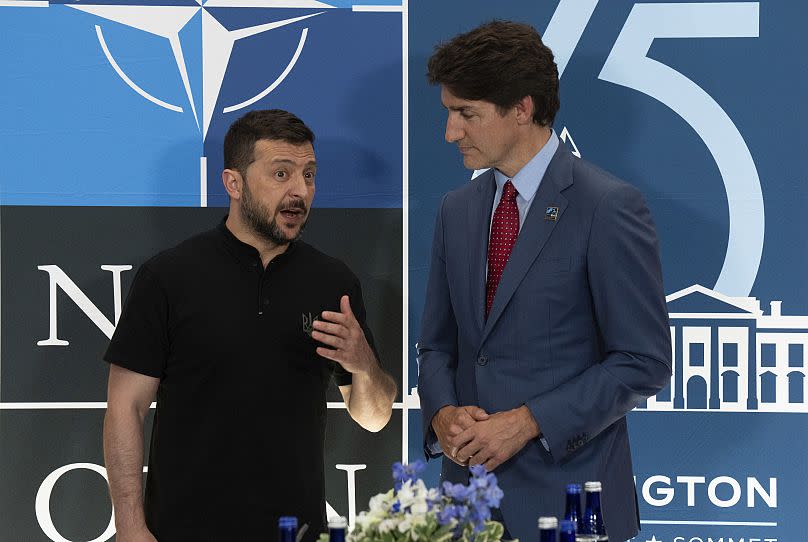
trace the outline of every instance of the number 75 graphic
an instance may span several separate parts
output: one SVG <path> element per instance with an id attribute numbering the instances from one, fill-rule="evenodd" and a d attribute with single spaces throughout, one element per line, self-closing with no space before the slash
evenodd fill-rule
<path id="1" fill-rule="evenodd" d="M 729 296 L 746 296 L 750 293 L 758 271 L 763 247 L 765 226 L 763 198 L 757 169 L 747 146 L 737 127 L 717 102 L 697 84 L 678 71 L 646 56 L 655 38 L 724 38 L 759 37 L 759 2 L 719 2 L 714 3 L 638 3 L 634 5 L 599 75 L 599 79 L 639 91 L 665 105 L 687 122 L 708 148 L 719 170 L 726 190 L 729 209 L 729 237 L 725 259 L 714 289 Z M 600 0 L 561 0 L 543 36 L 546 43 L 554 52 L 561 77 L 597 5 Z"/>

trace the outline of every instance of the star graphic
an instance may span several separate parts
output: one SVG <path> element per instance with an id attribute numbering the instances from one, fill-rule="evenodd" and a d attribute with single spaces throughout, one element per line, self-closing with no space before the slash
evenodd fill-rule
<path id="1" fill-rule="evenodd" d="M 646 542 L 663 542 L 660 540 L 656 539 L 655 535 L 652 534 L 652 538 L 650 540 L 646 540 Z"/>

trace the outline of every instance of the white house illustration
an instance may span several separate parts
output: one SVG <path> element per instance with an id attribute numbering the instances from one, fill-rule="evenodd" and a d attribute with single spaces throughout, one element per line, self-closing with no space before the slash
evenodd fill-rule
<path id="1" fill-rule="evenodd" d="M 808 412 L 806 400 L 806 367 L 805 354 L 808 347 L 808 316 L 786 316 L 781 314 L 781 301 L 771 301 L 771 314 L 764 314 L 756 297 L 729 297 L 699 285 L 693 285 L 666 297 L 671 329 L 673 369 L 670 386 L 648 400 L 640 409 L 654 411 L 685 410 L 785 412 Z"/>

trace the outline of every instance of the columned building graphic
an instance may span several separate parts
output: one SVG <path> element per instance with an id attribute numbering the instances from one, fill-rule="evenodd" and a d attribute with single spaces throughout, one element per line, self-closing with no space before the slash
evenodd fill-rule
<path id="1" fill-rule="evenodd" d="M 806 400 L 806 367 L 805 354 L 808 347 L 808 316 L 787 316 L 781 314 L 782 301 L 771 301 L 769 314 L 764 314 L 756 297 L 729 297 L 699 285 L 694 285 L 667 296 L 672 342 L 673 373 L 670 385 L 640 408 L 650 410 L 698 410 L 788 412 L 808 412 Z"/>

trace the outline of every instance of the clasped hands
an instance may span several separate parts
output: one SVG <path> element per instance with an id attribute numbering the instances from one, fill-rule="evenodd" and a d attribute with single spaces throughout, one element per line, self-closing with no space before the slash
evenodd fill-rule
<path id="1" fill-rule="evenodd" d="M 432 426 L 446 457 L 461 466 L 483 465 L 489 473 L 513 456 L 531 440 L 540 434 L 539 426 L 525 405 L 515 409 L 491 414 L 476 406 L 445 406 L 436 413 L 432 420 Z"/>

